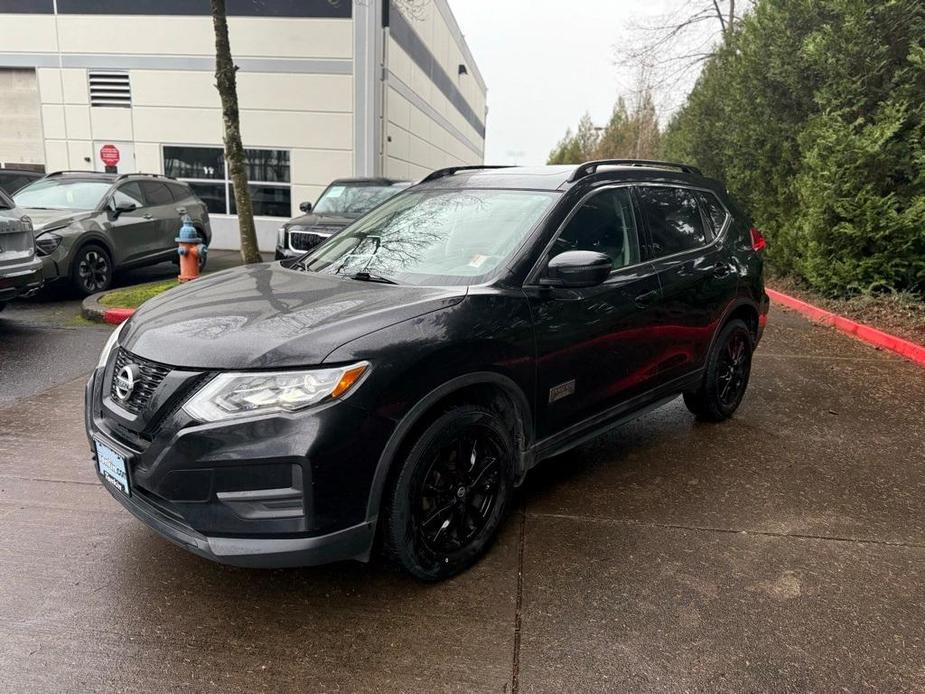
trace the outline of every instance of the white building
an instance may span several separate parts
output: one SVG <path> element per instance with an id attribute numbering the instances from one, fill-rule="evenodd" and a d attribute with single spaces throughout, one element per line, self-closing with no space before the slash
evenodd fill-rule
<path id="1" fill-rule="evenodd" d="M 300 201 L 314 201 L 327 183 L 338 177 L 381 175 L 413 180 L 438 167 L 483 162 L 487 89 L 446 0 L 414 0 L 410 3 L 367 0 L 228 0 L 230 41 L 237 66 L 243 141 L 249 152 L 251 182 L 261 248 L 272 249 L 279 220 L 297 214 Z M 189 181 L 212 210 L 215 247 L 237 247 L 233 199 L 222 157 L 223 122 L 214 81 L 214 38 L 208 0 L 0 0 L 0 165 L 40 164 L 48 171 L 67 169 L 105 169 L 103 158 L 113 157 L 112 145 L 118 153 L 117 171 L 165 173 Z"/>

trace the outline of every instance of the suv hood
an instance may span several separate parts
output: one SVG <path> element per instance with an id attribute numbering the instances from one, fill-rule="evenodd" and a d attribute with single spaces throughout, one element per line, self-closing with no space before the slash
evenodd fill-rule
<path id="1" fill-rule="evenodd" d="M 303 227 L 307 229 L 318 226 L 325 227 L 346 227 L 357 219 L 333 215 L 329 215 L 309 213 L 293 218 L 286 223 L 286 227 Z"/>
<path id="2" fill-rule="evenodd" d="M 32 221 L 36 235 L 42 233 L 46 227 L 60 227 L 68 225 L 73 222 L 92 216 L 94 210 L 71 210 L 49 209 L 22 208 L 25 215 L 29 217 Z"/>
<path id="3" fill-rule="evenodd" d="M 284 268 L 278 262 L 237 268 L 207 276 L 169 291 L 145 303 L 134 315 L 121 344 L 129 351 L 140 357 L 172 366 L 202 369 L 259 369 L 318 365 L 335 349 L 349 341 L 394 324 L 458 303 L 466 296 L 467 287 L 417 287 L 372 283 Z"/>

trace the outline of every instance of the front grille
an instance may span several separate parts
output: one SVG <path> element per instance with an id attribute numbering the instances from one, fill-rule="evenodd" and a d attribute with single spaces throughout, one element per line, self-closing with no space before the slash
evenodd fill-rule
<path id="1" fill-rule="evenodd" d="M 147 406 L 159 386 L 170 371 L 169 367 L 137 357 L 120 348 L 117 354 L 113 369 L 113 375 L 110 394 L 114 401 L 127 410 L 135 414 L 140 414 Z M 137 367 L 138 377 L 130 395 L 126 400 L 120 399 L 116 393 L 116 377 L 122 368 L 131 363 Z"/>
<path id="2" fill-rule="evenodd" d="M 331 233 L 326 231 L 312 231 L 290 230 L 289 235 L 290 249 L 298 251 L 307 251 L 312 249 L 330 237 Z"/>

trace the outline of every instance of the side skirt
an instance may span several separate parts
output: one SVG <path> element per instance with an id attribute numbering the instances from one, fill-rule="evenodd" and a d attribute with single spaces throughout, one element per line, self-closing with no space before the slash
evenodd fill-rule
<path id="1" fill-rule="evenodd" d="M 530 469 L 543 460 L 565 452 L 609 430 L 627 423 L 673 400 L 685 391 L 696 388 L 702 378 L 703 368 L 692 373 L 671 381 L 661 386 L 602 412 L 535 443 L 526 455 L 525 468 Z"/>

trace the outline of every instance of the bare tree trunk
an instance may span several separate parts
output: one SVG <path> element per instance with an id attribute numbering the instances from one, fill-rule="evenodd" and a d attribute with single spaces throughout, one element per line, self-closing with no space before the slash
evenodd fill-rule
<path id="1" fill-rule="evenodd" d="M 732 38 L 734 30 L 735 14 L 735 0 L 729 0 L 729 9 L 728 20 L 726 26 L 726 37 L 727 44 Z"/>
<path id="2" fill-rule="evenodd" d="M 244 263 L 258 263 L 262 261 L 258 248 L 251 199 L 249 191 L 245 156 L 240 131 L 240 124 L 236 82 L 236 67 L 233 62 L 229 42 L 225 0 L 211 0 L 211 9 L 215 35 L 216 57 L 216 86 L 221 99 L 224 126 L 225 159 L 233 186 L 240 233 L 241 256 Z"/>

